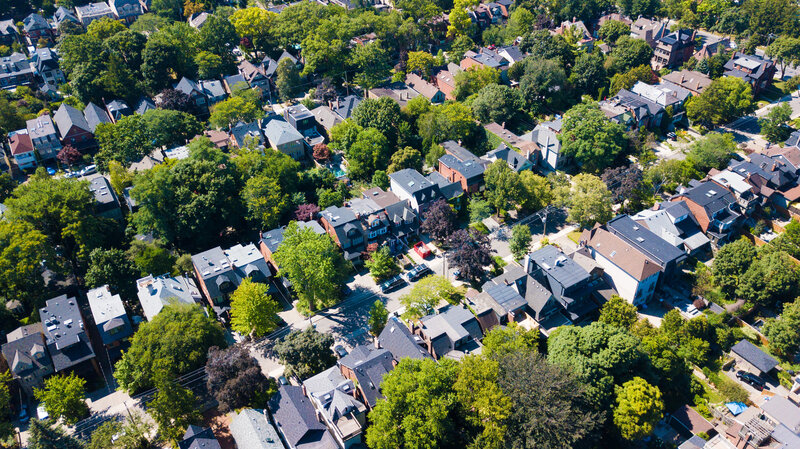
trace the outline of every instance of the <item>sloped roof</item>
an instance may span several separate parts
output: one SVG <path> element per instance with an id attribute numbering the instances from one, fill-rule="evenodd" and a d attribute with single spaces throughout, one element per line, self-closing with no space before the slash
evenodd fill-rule
<path id="1" fill-rule="evenodd" d="M 269 421 L 267 415 L 264 410 L 252 409 L 243 409 L 237 414 L 235 414 L 229 426 L 231 435 L 235 439 L 238 449 L 284 449 L 277 431 Z"/>
<path id="2" fill-rule="evenodd" d="M 393 357 L 398 362 L 404 358 L 421 359 L 432 358 L 430 354 L 421 347 L 422 340 L 417 336 L 413 335 L 405 325 L 397 318 L 392 316 L 388 320 L 383 330 L 378 337 L 379 345 L 389 351 Z"/>
<path id="3" fill-rule="evenodd" d="M 34 150 L 33 144 L 30 137 L 27 133 L 20 133 L 18 132 L 9 137 L 9 141 L 12 155 L 15 156 L 33 152 Z"/>
<path id="4" fill-rule="evenodd" d="M 743 339 L 731 348 L 731 352 L 735 353 L 764 373 L 768 372 L 778 365 L 778 361 L 748 341 Z"/>
<path id="5" fill-rule="evenodd" d="M 279 119 L 272 119 L 264 128 L 264 133 L 272 146 L 277 147 L 290 143 L 303 140 L 303 137 L 297 129 L 287 122 Z"/>
<path id="6" fill-rule="evenodd" d="M 363 393 L 368 406 L 373 407 L 377 404 L 377 400 L 383 397 L 380 389 L 380 385 L 385 375 L 394 369 L 392 353 L 386 349 L 376 349 L 370 345 L 358 345 L 346 356 L 339 361 L 340 365 L 350 368 L 355 374 L 356 378 Z"/>
<path id="7" fill-rule="evenodd" d="M 617 266 L 636 279 L 642 281 L 660 272 L 659 265 L 637 249 L 618 236 L 600 227 L 597 227 L 591 230 L 585 230 L 580 239 L 582 243 L 585 242 L 596 251 Z"/>
<path id="8" fill-rule="evenodd" d="M 304 395 L 301 387 L 289 385 L 280 387 L 278 391 L 270 401 L 269 406 L 279 431 L 283 434 L 290 446 L 300 449 L 335 449 L 339 447 L 324 425 L 317 420 L 315 411 L 309 399 Z"/>
<path id="9" fill-rule="evenodd" d="M 49 30 L 50 28 L 49 24 L 40 14 L 32 13 L 23 19 L 23 27 L 25 32 L 29 32 L 39 30 Z"/>
<path id="10" fill-rule="evenodd" d="M 90 127 L 83 113 L 79 110 L 63 102 L 54 115 L 54 120 L 59 132 L 59 136 L 63 139 L 73 126 L 85 131 L 92 132 L 93 129 Z"/>
<path id="11" fill-rule="evenodd" d="M 87 123 L 92 133 L 94 133 L 98 125 L 102 123 L 112 123 L 111 119 L 105 109 L 98 106 L 91 102 L 89 102 L 86 106 L 84 110 L 84 115 Z"/>

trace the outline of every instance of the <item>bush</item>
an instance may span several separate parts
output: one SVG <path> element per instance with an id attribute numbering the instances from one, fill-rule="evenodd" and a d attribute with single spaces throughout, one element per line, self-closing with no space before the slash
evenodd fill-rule
<path id="1" fill-rule="evenodd" d="M 480 222 L 475 222 L 471 224 L 470 223 L 470 227 L 474 229 L 484 235 L 488 235 L 490 232 L 488 228 L 484 223 Z"/>
<path id="2" fill-rule="evenodd" d="M 786 371 L 780 370 L 782 371 L 778 371 L 777 376 L 779 380 L 781 385 L 788 389 L 791 389 L 793 382 L 791 374 L 790 376 Z"/>
<path id="3" fill-rule="evenodd" d="M 717 374 L 715 372 L 711 380 L 712 382 L 717 389 L 725 398 L 727 402 L 738 402 L 749 403 L 749 394 L 742 386 L 723 374 Z"/>

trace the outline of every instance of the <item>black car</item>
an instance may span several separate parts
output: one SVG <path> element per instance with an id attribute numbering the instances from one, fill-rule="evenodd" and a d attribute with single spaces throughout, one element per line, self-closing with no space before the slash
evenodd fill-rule
<path id="1" fill-rule="evenodd" d="M 399 275 L 397 275 L 382 283 L 379 286 L 382 293 L 386 293 L 391 291 L 395 289 L 404 284 L 405 284 L 405 280 Z"/>
<path id="2" fill-rule="evenodd" d="M 427 275 L 432 274 L 432 271 L 426 264 L 422 263 L 415 266 L 406 274 L 406 279 L 410 282 L 415 281 Z"/>
<path id="3" fill-rule="evenodd" d="M 739 370 L 741 371 L 737 371 L 736 376 L 739 380 L 748 384 L 760 391 L 765 388 L 765 383 L 763 379 L 756 375 L 749 372 L 743 371 Z"/>
<path id="4" fill-rule="evenodd" d="M 347 350 L 341 345 L 336 345 L 334 348 L 334 352 L 336 353 L 339 358 L 343 358 L 347 356 L 348 354 Z"/>

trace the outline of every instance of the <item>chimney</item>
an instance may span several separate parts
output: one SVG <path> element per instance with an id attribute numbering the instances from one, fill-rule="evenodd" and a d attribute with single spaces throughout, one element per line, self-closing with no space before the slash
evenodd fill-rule
<path id="1" fill-rule="evenodd" d="M 373 341 L 375 349 L 381 349 L 381 346 L 379 340 L 377 336 L 375 336 Z"/>
<path id="2" fill-rule="evenodd" d="M 685 74 L 682 70 L 681 75 L 680 82 L 683 83 L 685 79 Z"/>

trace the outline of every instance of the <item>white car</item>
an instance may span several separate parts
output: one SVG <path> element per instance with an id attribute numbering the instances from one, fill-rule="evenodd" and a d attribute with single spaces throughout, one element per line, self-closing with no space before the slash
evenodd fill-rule
<path id="1" fill-rule="evenodd" d="M 44 406 L 45 405 L 39 405 L 37 408 L 37 417 L 40 421 L 44 421 L 48 419 L 49 415 L 46 410 Z"/>
<path id="2" fill-rule="evenodd" d="M 92 174 L 97 172 L 97 168 L 95 164 L 93 164 L 84 168 L 81 172 L 81 176 L 85 176 L 89 174 Z"/>

